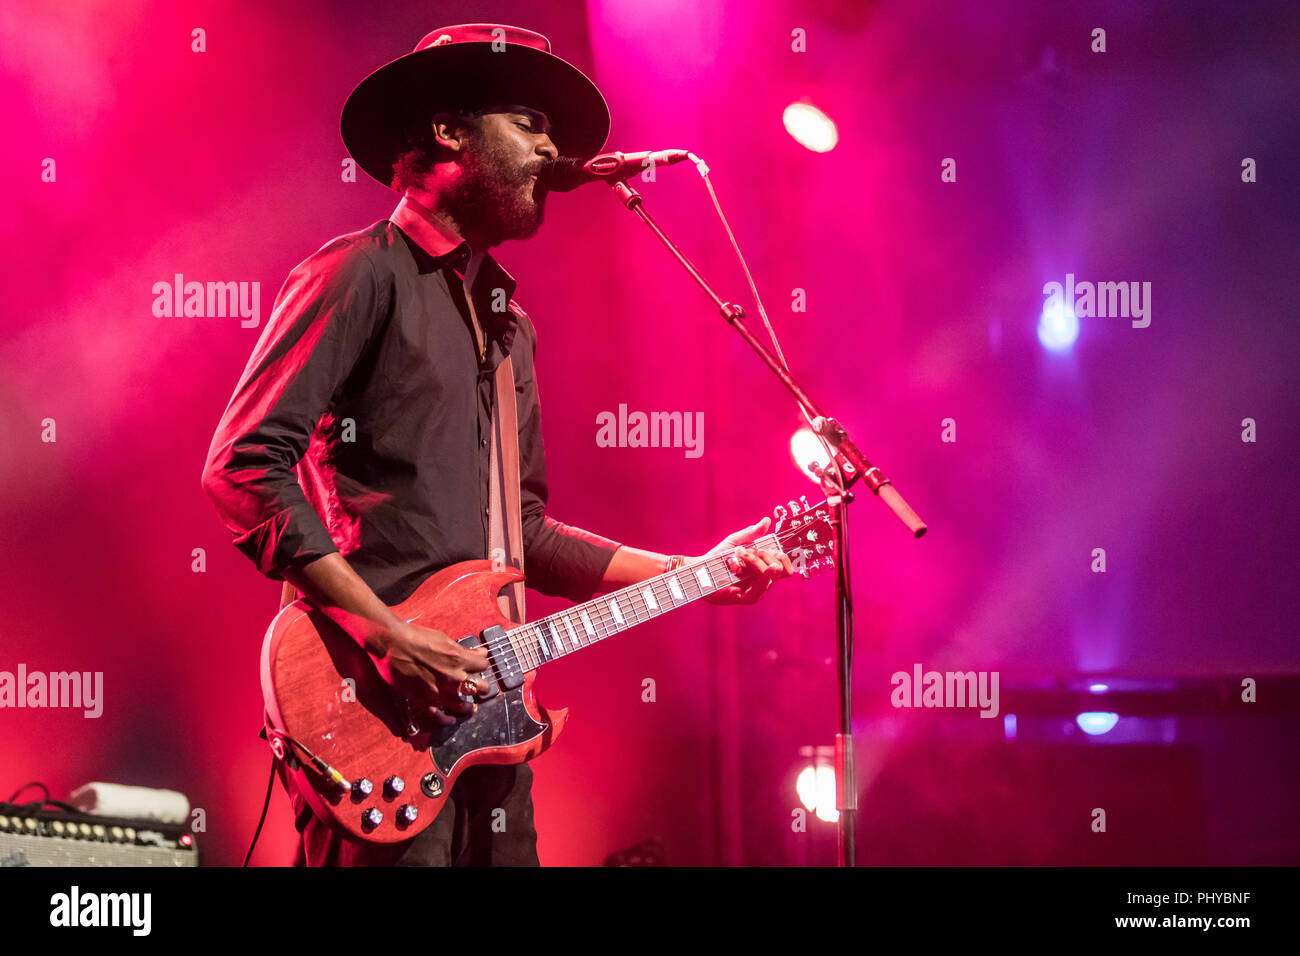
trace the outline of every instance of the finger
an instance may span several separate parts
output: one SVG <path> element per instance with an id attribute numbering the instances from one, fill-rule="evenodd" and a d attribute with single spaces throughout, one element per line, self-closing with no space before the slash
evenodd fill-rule
<path id="1" fill-rule="evenodd" d="M 740 596 L 742 589 L 737 585 L 731 585 L 715 592 L 710 599 L 717 603 L 734 603 Z"/>
<path id="2" fill-rule="evenodd" d="M 460 680 L 445 678 L 439 681 L 439 690 L 440 706 L 448 713 L 460 716 L 468 716 L 476 710 L 476 704 L 471 700 L 467 701 L 461 698 L 459 691 Z"/>
<path id="3" fill-rule="evenodd" d="M 755 573 L 761 573 L 762 568 L 761 564 L 756 563 L 752 552 L 742 547 L 737 546 L 728 559 L 728 565 L 733 574 L 743 578 Z"/>
<path id="4" fill-rule="evenodd" d="M 770 563 L 763 556 L 762 552 L 752 549 L 745 551 L 744 559 L 749 570 L 754 576 L 762 576 L 766 574 Z"/>
<path id="5" fill-rule="evenodd" d="M 471 680 L 474 685 L 474 695 L 477 696 L 487 694 L 489 687 L 488 683 L 485 679 L 479 678 L 475 678 L 470 674 L 466 679 Z"/>
<path id="6" fill-rule="evenodd" d="M 443 712 L 440 708 L 432 706 L 426 709 L 425 714 L 426 719 L 429 724 L 439 726 L 447 726 L 456 723 L 456 718 Z"/>
<path id="7" fill-rule="evenodd" d="M 768 573 L 772 580 L 793 575 L 794 571 L 792 563 L 788 555 L 783 552 L 763 552 L 765 559 L 769 562 Z"/>

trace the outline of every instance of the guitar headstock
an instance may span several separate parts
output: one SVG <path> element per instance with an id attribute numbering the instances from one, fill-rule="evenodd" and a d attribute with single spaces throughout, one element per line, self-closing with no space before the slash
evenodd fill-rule
<path id="1" fill-rule="evenodd" d="M 809 505 L 805 495 L 774 508 L 774 534 L 782 551 L 790 556 L 795 572 L 805 577 L 835 567 L 833 548 L 832 507 L 825 499 L 815 505 Z"/>

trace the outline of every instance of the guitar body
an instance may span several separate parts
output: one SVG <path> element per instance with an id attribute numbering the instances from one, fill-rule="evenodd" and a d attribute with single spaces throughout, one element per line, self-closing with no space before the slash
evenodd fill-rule
<path id="1" fill-rule="evenodd" d="M 300 743 L 353 784 L 364 778 L 374 786 L 370 793 L 342 788 L 290 747 L 289 773 L 317 815 L 351 838 L 374 843 L 393 843 L 413 839 L 438 815 L 460 773 L 477 764 L 514 764 L 529 760 L 548 749 L 567 719 L 567 709 L 549 712 L 538 705 L 531 690 L 536 671 L 522 673 L 522 680 L 501 680 L 502 672 L 494 667 L 478 675 L 492 687 L 489 696 L 479 698 L 477 713 L 450 726 L 410 732 L 408 719 L 392 687 L 380 677 L 369 654 L 334 623 L 301 599 L 285 607 L 270 625 L 263 644 L 261 678 L 270 728 Z M 476 559 L 450 566 L 430 577 L 407 600 L 392 609 L 401 619 L 443 632 L 466 646 L 478 646 L 485 629 L 519 627 L 503 615 L 497 600 L 502 587 L 524 578 L 521 571 Z M 400 793 L 388 781 L 400 781 Z"/>

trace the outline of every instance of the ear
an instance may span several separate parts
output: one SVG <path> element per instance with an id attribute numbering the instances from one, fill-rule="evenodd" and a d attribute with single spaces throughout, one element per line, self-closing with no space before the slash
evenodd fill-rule
<path id="1" fill-rule="evenodd" d="M 465 135 L 466 131 L 464 120 L 451 113 L 445 112 L 434 113 L 430 121 L 433 138 L 436 144 L 455 153 L 460 151 L 466 139 Z"/>

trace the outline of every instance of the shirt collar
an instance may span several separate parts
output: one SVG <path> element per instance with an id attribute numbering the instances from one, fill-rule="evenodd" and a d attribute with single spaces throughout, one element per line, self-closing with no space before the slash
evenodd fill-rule
<path id="1" fill-rule="evenodd" d="M 388 219 L 440 265 L 441 261 L 450 259 L 463 275 L 472 253 L 467 241 L 438 222 L 426 205 L 408 193 L 402 198 Z M 490 254 L 485 252 L 477 274 L 497 280 L 495 284 L 507 289 L 507 295 L 512 296 L 517 284 L 514 279 Z"/>
<path id="2" fill-rule="evenodd" d="M 504 289 L 507 303 L 511 301 L 517 285 L 513 277 L 488 253 L 483 254 L 476 270 L 469 270 L 471 251 L 468 242 L 438 222 L 419 199 L 407 194 L 402 197 L 389 219 L 402 233 L 431 258 L 433 267 L 438 268 L 448 262 L 462 275 L 467 277 L 477 304 L 479 295 L 492 295 L 484 290 Z M 504 347 L 508 352 L 519 321 L 512 307 L 500 312 L 479 307 L 478 314 L 490 333 L 501 337 Z"/>
<path id="3" fill-rule="evenodd" d="M 409 194 L 402 197 L 389 219 L 411 238 L 432 257 L 437 259 L 462 249 L 468 256 L 469 246 L 461 237 L 448 230 L 433 217 L 427 206 Z"/>

